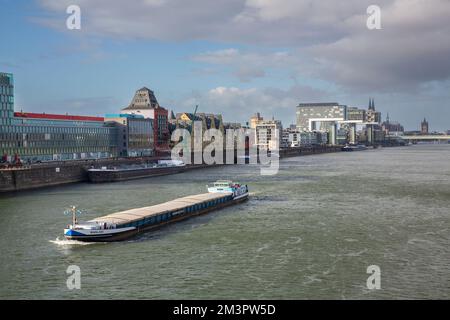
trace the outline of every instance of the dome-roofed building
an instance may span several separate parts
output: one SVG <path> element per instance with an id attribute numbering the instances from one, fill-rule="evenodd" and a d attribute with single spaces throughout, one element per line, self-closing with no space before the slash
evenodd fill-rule
<path id="1" fill-rule="evenodd" d="M 145 118 L 149 118 L 153 119 L 154 141 L 156 154 L 161 155 L 170 152 L 168 142 L 169 138 L 168 123 L 168 110 L 160 106 L 155 96 L 153 91 L 146 87 L 142 87 L 141 89 L 137 90 L 131 102 L 128 107 L 122 109 L 122 113 L 129 114 L 141 115 Z"/>
<path id="2" fill-rule="evenodd" d="M 137 90 L 131 102 L 128 107 L 124 108 L 122 111 L 129 113 L 138 113 L 142 115 L 147 118 L 154 118 L 154 113 L 150 111 L 160 107 L 159 104 L 154 94 L 154 92 L 146 87 L 144 87 L 138 90 Z"/>

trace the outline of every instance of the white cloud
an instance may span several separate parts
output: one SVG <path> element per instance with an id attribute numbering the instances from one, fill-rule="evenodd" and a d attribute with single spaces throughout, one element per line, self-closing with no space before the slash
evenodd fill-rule
<path id="1" fill-rule="evenodd" d="M 233 48 L 207 52 L 191 57 L 194 61 L 207 63 L 209 64 L 221 66 L 226 66 L 231 69 L 231 73 L 237 77 L 242 82 L 248 82 L 254 78 L 260 78 L 266 76 L 268 68 L 286 69 L 295 67 L 299 63 L 298 56 L 293 56 L 286 52 L 263 53 L 249 52 L 241 52 L 240 50 Z"/>
<path id="2" fill-rule="evenodd" d="M 450 31 L 450 0 L 376 0 L 382 11 L 382 30 L 369 31 L 366 27 L 367 7 L 373 4 L 373 0 L 348 0 L 344 1 L 326 0 L 280 0 L 276 1 L 264 0 L 104 0 L 39 0 L 42 7 L 53 13 L 44 23 L 64 30 L 65 8 L 70 4 L 78 4 L 82 10 L 82 33 L 88 35 L 92 34 L 122 39 L 136 39 L 174 41 L 202 40 L 251 46 L 255 52 L 232 50 L 206 53 L 196 57 L 204 63 L 227 65 L 233 74 L 245 82 L 257 77 L 269 76 L 268 69 L 289 67 L 298 74 L 318 77 L 346 89 L 376 92 L 416 90 L 420 86 L 431 81 L 444 81 L 450 77 L 450 42 L 448 38 Z M 287 53 L 278 60 L 274 54 L 267 53 L 267 48 L 274 50 L 282 46 Z M 296 58 L 299 54 L 303 59 Z"/>
<path id="3" fill-rule="evenodd" d="M 194 105 L 199 105 L 199 112 L 207 112 L 222 113 L 225 122 L 229 121 L 232 122 L 238 121 L 245 124 L 255 112 L 259 112 L 267 118 L 275 117 L 282 120 L 286 124 L 295 122 L 295 106 L 301 101 L 316 101 L 330 98 L 326 92 L 305 86 L 295 85 L 286 90 L 282 90 L 277 88 L 249 88 L 245 89 L 234 87 L 228 87 L 220 86 L 203 93 L 197 92 L 178 102 L 176 112 L 184 111 Z"/>

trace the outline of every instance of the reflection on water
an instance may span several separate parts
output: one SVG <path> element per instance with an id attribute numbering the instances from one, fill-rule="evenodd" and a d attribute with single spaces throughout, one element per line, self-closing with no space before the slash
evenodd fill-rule
<path id="1" fill-rule="evenodd" d="M 167 176 L 110 184 L 79 184 L 0 196 L 0 298 L 83 298 L 262 298 L 300 299 L 305 298 L 333 299 L 388 298 L 449 298 L 450 256 L 450 145 L 419 145 L 417 146 L 282 159 L 279 173 L 275 176 L 260 176 L 257 166 L 228 166 Z M 206 184 L 217 179 L 231 179 L 250 184 L 251 198 L 245 203 L 165 227 L 124 242 L 87 244 L 63 240 L 62 231 L 69 218 L 62 213 L 69 205 L 77 205 L 88 212 L 83 219 L 89 219 L 112 212 L 155 204 L 186 195 L 205 192 Z M 71 291 L 66 288 L 66 270 L 69 265 L 80 265 L 82 289 Z M 366 288 L 367 268 L 370 264 L 381 267 L 381 290 L 372 291 Z"/>

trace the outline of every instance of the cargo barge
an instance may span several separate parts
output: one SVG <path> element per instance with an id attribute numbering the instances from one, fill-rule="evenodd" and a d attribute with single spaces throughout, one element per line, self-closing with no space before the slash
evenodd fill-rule
<path id="1" fill-rule="evenodd" d="M 117 167 L 105 167 L 88 169 L 88 177 L 89 181 L 95 183 L 112 182 L 144 178 L 148 177 L 165 175 L 183 172 L 185 169 L 185 165 L 182 161 L 163 160 L 159 160 L 158 163 Z"/>
<path id="2" fill-rule="evenodd" d="M 343 147 L 342 146 L 341 151 L 348 152 L 359 151 L 363 151 L 368 149 L 368 147 L 364 145 L 347 145 Z"/>
<path id="3" fill-rule="evenodd" d="M 76 215 L 77 210 L 74 206 L 71 210 L 72 212 L 72 224 L 67 226 L 64 230 L 64 238 L 71 240 L 76 240 L 88 242 L 106 242 L 123 240 L 145 231 L 157 228 L 167 224 L 183 220 L 192 216 L 200 215 L 208 212 L 245 201 L 248 197 L 248 189 L 247 185 L 242 185 L 228 181 L 218 181 L 208 188 L 208 193 L 201 194 L 184 197 L 160 204 L 146 207 L 127 210 L 110 214 L 85 222 L 78 222 Z"/>

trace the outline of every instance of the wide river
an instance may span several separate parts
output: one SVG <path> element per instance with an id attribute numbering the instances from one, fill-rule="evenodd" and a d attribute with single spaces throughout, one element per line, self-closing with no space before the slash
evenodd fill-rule
<path id="1" fill-rule="evenodd" d="M 94 184 L 82 183 L 0 196 L 0 298 L 51 299 L 91 299 L 98 298 L 177 299 L 246 298 L 269 299 L 389 299 L 450 298 L 450 145 L 440 144 L 370 150 L 362 152 L 328 154 L 282 159 L 278 175 L 261 177 L 259 167 L 246 165 L 217 167 L 174 175 L 108 184 Z M 62 230 L 71 220 L 62 212 L 72 204 L 88 211 L 82 220 L 122 210 L 156 204 L 187 195 L 205 192 L 205 184 L 217 179 L 234 179 L 249 185 L 251 196 L 247 202 L 144 234 L 129 241 L 105 244 L 76 244 L 63 240 Z M 81 289 L 69 290 L 65 282 L 69 276 L 66 272 L 70 265 L 79 265 L 81 273 Z M 366 284 L 368 277 L 367 268 L 372 265 L 380 266 L 381 289 L 369 290 Z"/>

